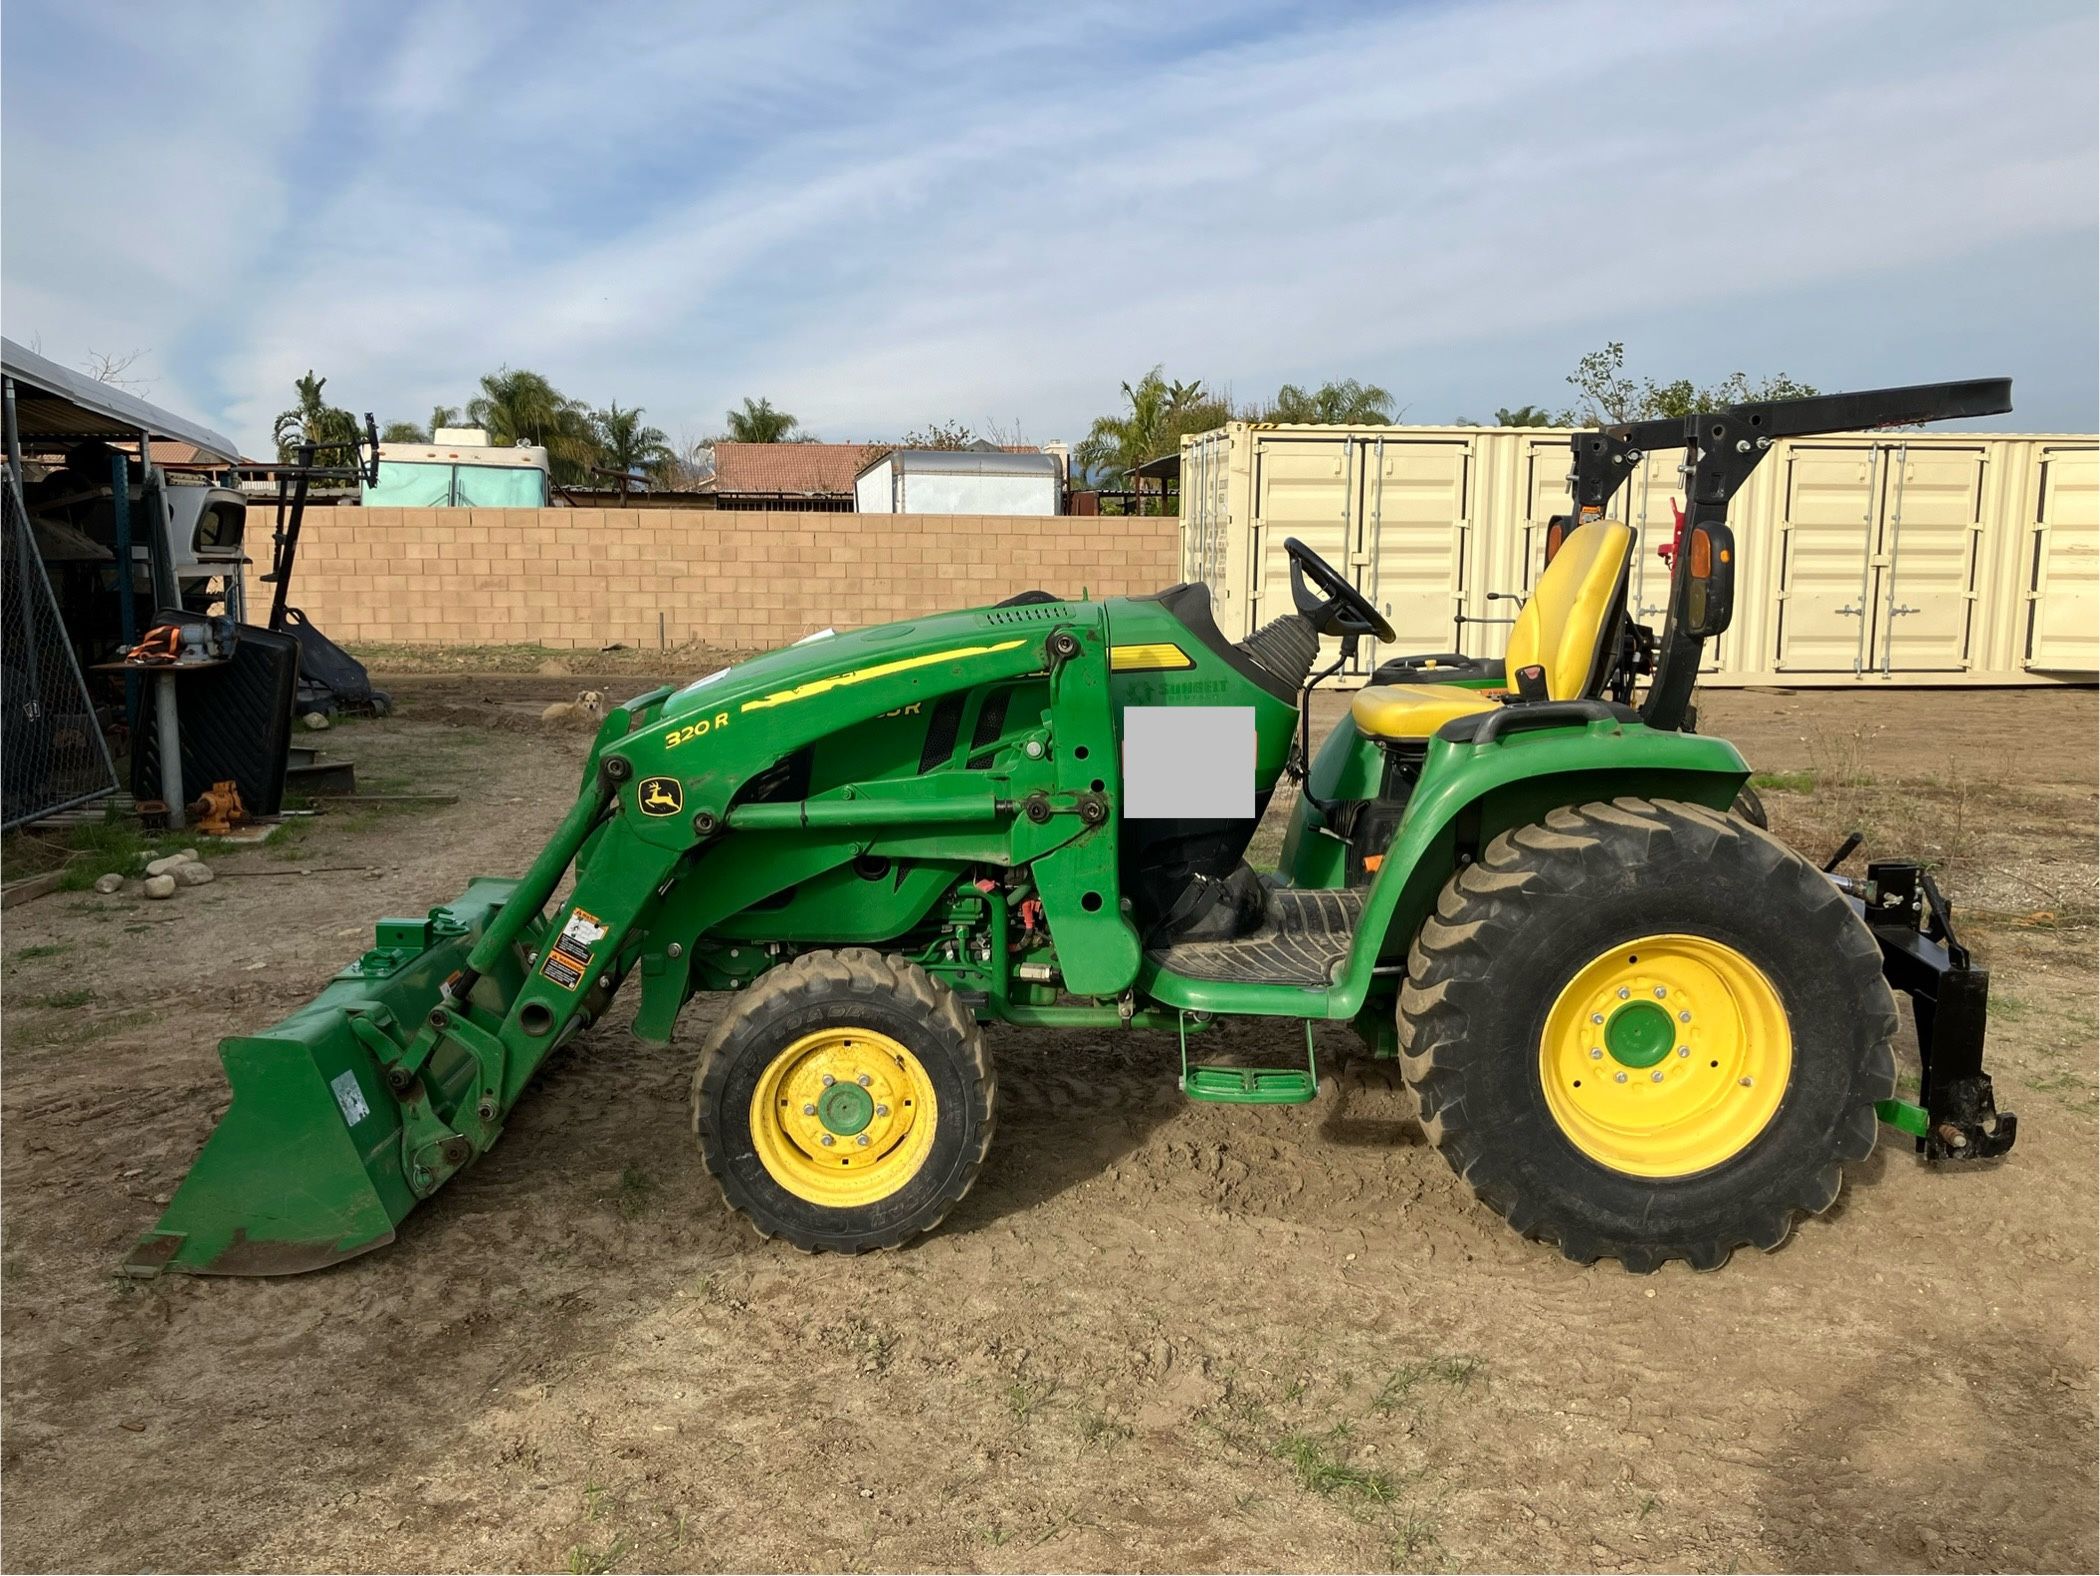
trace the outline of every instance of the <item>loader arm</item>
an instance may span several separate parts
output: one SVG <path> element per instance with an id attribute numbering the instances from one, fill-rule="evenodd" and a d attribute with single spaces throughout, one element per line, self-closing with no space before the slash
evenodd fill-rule
<path id="1" fill-rule="evenodd" d="M 1061 967 L 1074 992 L 1113 996 L 1136 978 L 1140 946 L 1120 900 L 1115 829 L 1120 794 L 1106 615 L 1098 603 L 1017 609 L 1005 627 L 984 612 L 871 629 L 773 653 L 676 692 L 657 690 L 612 711 L 594 742 L 577 798 L 527 872 L 514 883 L 486 881 L 427 921 L 383 922 L 396 947 L 345 972 L 333 990 L 276 1029 L 221 1046 L 236 1101 L 156 1228 L 126 1262 L 129 1272 L 286 1273 L 336 1261 L 388 1242 L 402 1216 L 488 1149 L 547 1056 L 599 1019 L 624 980 L 639 969 L 643 991 L 635 1032 L 662 1042 L 692 989 L 696 943 L 722 922 L 806 878 L 875 851 L 920 846 L 952 864 L 1026 865 L 1062 946 Z M 914 712 L 946 693 L 1033 677 L 1049 697 L 1026 748 L 985 768 L 848 782 L 797 799 L 753 799 L 746 792 L 760 775 L 841 728 Z M 753 975 L 772 960 L 757 944 L 745 950 Z M 572 868 L 574 887 L 549 909 Z"/>

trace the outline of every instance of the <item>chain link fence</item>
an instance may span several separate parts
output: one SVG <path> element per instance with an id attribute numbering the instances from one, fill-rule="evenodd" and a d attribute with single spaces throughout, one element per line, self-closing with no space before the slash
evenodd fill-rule
<path id="1" fill-rule="evenodd" d="M 4 529 L 0 531 L 0 829 L 8 829 L 115 792 L 115 771 L 80 669 L 61 620 L 51 581 L 19 499 L 17 478 L 10 475 L 0 490 Z"/>

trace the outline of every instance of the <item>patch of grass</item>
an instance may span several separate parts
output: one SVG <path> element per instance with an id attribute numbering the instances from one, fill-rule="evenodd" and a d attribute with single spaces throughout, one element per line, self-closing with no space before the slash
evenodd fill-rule
<path id="1" fill-rule="evenodd" d="M 2100 1098 L 2091 1079 L 2068 1071 L 2060 1071 L 2029 1080 L 2029 1087 L 2038 1092 L 2050 1095 L 2075 1114 L 2091 1115 L 2100 1110 Z"/>
<path id="2" fill-rule="evenodd" d="M 101 822 L 90 822 L 70 828 L 67 844 L 75 856 L 60 879 L 59 890 L 71 892 L 85 891 L 104 875 L 114 873 L 129 876 L 139 873 L 149 854 L 160 844 L 148 840 L 135 821 L 109 818 Z"/>
<path id="3" fill-rule="evenodd" d="M 1441 1556 L 1440 1525 L 1431 1507 L 1410 1503 L 1398 1512 L 1393 1523 L 1393 1533 L 1388 1548 L 1388 1559 L 1396 1570 L 1411 1570 L 1424 1560 Z"/>
<path id="4" fill-rule="evenodd" d="M 627 1551 L 627 1541 L 624 1535 L 615 1538 L 612 1543 L 602 1548 L 592 1548 L 581 1544 L 572 1546 L 568 1553 L 567 1570 L 574 1576 L 600 1576 L 604 1573 L 612 1571 L 619 1560 Z"/>
<path id="5" fill-rule="evenodd" d="M 1802 794 L 1813 794 L 1817 785 L 1817 774 L 1813 769 L 1788 772 L 1768 772 L 1753 773 L 1749 784 L 1756 789 Z"/>
<path id="6" fill-rule="evenodd" d="M 70 943 L 55 943 L 34 945 L 19 949 L 14 956 L 14 961 L 21 962 L 58 956 L 69 950 Z"/>
<path id="7" fill-rule="evenodd" d="M 1008 1386 L 1004 1398 L 1007 1409 L 1016 1423 L 1026 1423 L 1058 1393 L 1059 1386 L 1052 1380 L 1035 1380 L 1023 1378 Z"/>
<path id="8" fill-rule="evenodd" d="M 2001 990 L 1993 993 L 1987 998 L 1987 1016 L 1991 1019 L 2012 1022 L 2031 1016 L 2035 1006 L 2024 999 Z"/>
<path id="9" fill-rule="evenodd" d="M 996 1521 L 977 1530 L 980 1538 L 993 1548 L 1001 1547 L 1013 1537 L 1012 1532 Z"/>
<path id="10" fill-rule="evenodd" d="M 1400 1365 L 1388 1375 L 1371 1403 L 1372 1411 L 1389 1413 L 1418 1403 L 1418 1390 L 1427 1385 L 1441 1385 L 1455 1393 L 1464 1391 L 1484 1367 L 1483 1359 L 1468 1355 L 1440 1355 Z"/>
<path id="11" fill-rule="evenodd" d="M 126 1032 L 152 1021 L 156 1015 L 148 1010 L 141 1009 L 108 1016 L 81 1014 L 55 1019 L 35 1020 L 28 1024 L 9 1027 L 10 1040 L 35 1048 L 65 1048 Z"/>
<path id="12" fill-rule="evenodd" d="M 1296 1431 L 1284 1436 L 1273 1445 L 1270 1452 L 1290 1466 L 1301 1487 L 1324 1498 L 1345 1496 L 1371 1504 L 1386 1505 L 1396 1498 L 1395 1484 L 1386 1472 L 1357 1465 L 1346 1455 L 1350 1429 L 1345 1422 L 1318 1436 Z"/>
<path id="13" fill-rule="evenodd" d="M 34 1000 L 33 1005 L 51 1009 L 70 1009 L 84 1006 L 95 1000 L 95 992 L 87 988 L 76 988 L 47 994 Z"/>
<path id="14" fill-rule="evenodd" d="M 1133 1430 L 1130 1426 L 1109 1417 L 1105 1413 L 1090 1408 L 1080 1411 L 1077 1426 L 1083 1449 L 1097 1447 L 1108 1450 L 1132 1438 Z"/>
<path id="15" fill-rule="evenodd" d="M 271 858 L 287 862 L 296 862 L 305 857 L 305 842 L 312 834 L 314 823 L 311 819 L 301 818 L 282 822 L 266 840 L 265 847 Z"/>
<path id="16" fill-rule="evenodd" d="M 640 1217 L 646 1210 L 655 1187 L 653 1180 L 639 1168 L 630 1166 L 623 1169 L 618 1182 L 615 1198 L 616 1208 L 623 1218 L 631 1221 Z"/>

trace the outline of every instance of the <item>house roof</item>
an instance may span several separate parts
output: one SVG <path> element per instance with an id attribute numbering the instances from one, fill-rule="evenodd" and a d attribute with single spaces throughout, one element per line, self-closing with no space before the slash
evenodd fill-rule
<path id="1" fill-rule="evenodd" d="M 715 472 L 701 489 L 719 495 L 736 494 L 806 496 L 851 496 L 855 474 L 872 446 L 863 444 L 717 442 L 713 445 Z"/>
<path id="2" fill-rule="evenodd" d="M 207 458 L 228 461 L 239 458 L 238 446 L 209 428 L 173 414 L 124 391 L 61 366 L 10 340 L 0 340 L 0 369 L 16 382 L 19 431 L 24 439 L 66 441 L 83 438 L 135 439 L 139 434 L 191 444 Z"/>

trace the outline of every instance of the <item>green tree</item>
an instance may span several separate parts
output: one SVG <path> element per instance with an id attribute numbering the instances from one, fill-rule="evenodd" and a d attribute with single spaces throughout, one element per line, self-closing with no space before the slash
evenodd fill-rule
<path id="1" fill-rule="evenodd" d="M 1284 384 L 1256 419 L 1270 422 L 1355 425 L 1389 424 L 1394 418 L 1393 395 L 1383 387 L 1353 379 L 1330 380 L 1311 391 L 1294 384 Z"/>
<path id="2" fill-rule="evenodd" d="M 1148 460 L 1178 451 L 1183 435 L 1214 429 L 1234 417 L 1228 397 L 1208 391 L 1200 380 L 1166 380 L 1157 365 L 1135 383 L 1122 383 L 1123 410 L 1098 418 L 1073 450 L 1074 473 L 1102 487 L 1117 488 L 1134 468 Z M 1163 496 L 1139 499 L 1139 513 L 1159 513 L 1165 508 Z M 1147 483 L 1137 478 L 1135 490 L 1144 494 Z"/>
<path id="3" fill-rule="evenodd" d="M 1661 385 L 1647 378 L 1636 381 L 1625 372 L 1624 342 L 1611 341 L 1582 357 L 1566 381 L 1580 394 L 1580 403 L 1559 415 L 1559 425 L 1586 427 L 1662 418 L 1677 419 L 1696 412 L 1748 401 L 1812 396 L 1819 390 L 1780 373 L 1754 380 L 1740 370 L 1704 388 L 1683 377 Z"/>
<path id="4" fill-rule="evenodd" d="M 319 446 L 353 443 L 360 432 L 357 420 L 350 412 L 327 404 L 324 394 L 326 379 L 318 376 L 311 370 L 296 381 L 297 403 L 277 416 L 273 424 L 273 437 L 280 462 L 295 459 L 301 441 L 309 441 Z M 330 454 L 323 458 L 343 459 L 342 454 Z"/>
<path id="5" fill-rule="evenodd" d="M 458 408 L 441 405 L 433 408 L 428 429 L 433 439 L 436 432 L 441 428 L 457 428 L 463 425 L 464 417 Z"/>
<path id="6" fill-rule="evenodd" d="M 565 484 L 582 484 L 601 459 L 601 445 L 587 406 L 560 393 L 543 374 L 505 367 L 481 378 L 477 395 L 468 401 L 464 411 L 469 424 L 485 429 L 493 446 L 529 444 L 546 448 L 554 481 Z"/>
<path id="7" fill-rule="evenodd" d="M 1496 425 L 1503 428 L 1526 427 L 1548 427 L 1556 424 L 1554 412 L 1542 407 L 1526 404 L 1513 408 L 1498 408 L 1495 413 Z"/>
<path id="8" fill-rule="evenodd" d="M 380 440 L 385 443 L 416 444 L 427 444 L 431 439 L 428 431 L 412 422 L 394 420 L 381 429 Z"/>
<path id="9" fill-rule="evenodd" d="M 629 479 L 639 474 L 656 480 L 676 457 L 663 430 L 643 423 L 641 408 L 622 409 L 614 402 L 591 416 L 600 446 L 604 468 L 616 473 L 622 493 L 627 492 Z"/>
<path id="10" fill-rule="evenodd" d="M 727 429 L 726 438 L 730 441 L 757 443 L 774 443 L 798 441 L 797 420 L 793 415 L 772 406 L 769 399 L 762 397 L 755 401 L 745 396 L 741 410 L 732 410 L 726 413 Z"/>
<path id="11" fill-rule="evenodd" d="M 973 430 L 957 421 L 931 423 L 927 428 L 909 431 L 896 446 L 903 449 L 925 449 L 959 451 L 971 448 L 978 440 Z"/>

